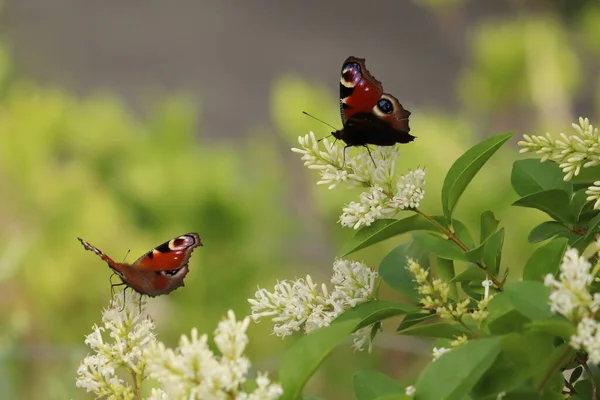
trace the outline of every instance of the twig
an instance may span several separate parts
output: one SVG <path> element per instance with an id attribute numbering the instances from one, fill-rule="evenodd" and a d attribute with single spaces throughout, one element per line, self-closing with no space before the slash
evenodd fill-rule
<path id="1" fill-rule="evenodd" d="M 592 388 L 592 400 L 596 400 L 597 398 L 596 394 L 597 392 L 596 383 L 594 377 L 590 368 L 588 364 L 587 363 L 587 356 L 583 356 L 581 357 L 577 356 L 575 361 L 579 362 L 586 372 L 590 381 Z"/>

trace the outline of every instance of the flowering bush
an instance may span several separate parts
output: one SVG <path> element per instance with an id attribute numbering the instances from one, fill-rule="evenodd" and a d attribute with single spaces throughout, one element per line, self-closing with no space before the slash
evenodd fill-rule
<path id="1" fill-rule="evenodd" d="M 433 216 L 419 208 L 424 197 L 425 170 L 417 168 L 397 174 L 398 148 L 392 147 L 379 148 L 353 156 L 345 153 L 342 144 L 317 141 L 312 133 L 300 138 L 298 152 L 307 167 L 321 173 L 318 183 L 333 189 L 341 185 L 364 188 L 358 198 L 342 207 L 339 223 L 356 231 L 334 262 L 330 285 L 315 283 L 311 277 L 277 282 L 271 291 L 260 287 L 249 301 L 251 318 L 258 322 L 270 319 L 275 336 L 286 337 L 298 331 L 303 334 L 282 357 L 278 373 L 279 386 L 260 373 L 254 383 L 254 391 L 245 391 L 250 362 L 242 355 L 247 344 L 245 333 L 250 316 L 239 323 L 231 311 L 214 334 L 219 356 L 209 349 L 206 338 L 193 330 L 190 339 L 184 335 L 177 350 L 167 349 L 154 338 L 152 322 L 125 304 L 125 311 L 105 310 L 103 327 L 96 327 L 85 342 L 95 351 L 82 362 L 76 383 L 101 397 L 138 398 L 140 385 L 151 377 L 162 386 L 153 388 L 149 398 L 244 399 L 300 399 L 304 385 L 327 355 L 350 335 L 354 335 L 354 349 L 370 349 L 386 318 L 402 316 L 395 333 L 433 339 L 431 363 L 425 367 L 413 384 L 406 386 L 377 371 L 358 371 L 355 376 L 355 396 L 358 400 L 429 399 L 530 399 L 597 398 L 597 367 L 600 362 L 600 325 L 597 320 L 600 307 L 600 240 L 597 236 L 600 231 L 600 137 L 588 120 L 580 119 L 573 135 L 554 140 L 551 136 L 524 136 L 521 152 L 534 152 L 543 156 L 542 160 L 522 159 L 514 162 L 511 183 L 519 198 L 512 205 L 536 209 L 546 214 L 549 220 L 532 228 L 527 241 L 541 244 L 523 266 L 501 264 L 506 229 L 491 210 L 480 211 L 479 235 L 476 239 L 467 226 L 453 216 L 462 194 L 478 172 L 513 133 L 493 136 L 475 145 L 455 161 L 446 176 L 441 191 L 442 212 Z M 377 268 L 346 258 L 352 253 L 409 232 L 411 236 L 385 256 Z M 404 303 L 382 299 L 378 290 L 383 282 L 406 299 Z M 131 375 L 131 386 L 116 372 L 120 369 Z M 137 305 L 136 297 L 127 303 Z M 106 332 L 112 341 L 102 338 Z"/>
<path id="2" fill-rule="evenodd" d="M 76 385 L 94 393 L 98 398 L 121 399 L 140 399 L 142 395 L 142 386 L 154 378 L 161 386 L 152 387 L 148 399 L 156 400 L 175 399 L 215 399 L 264 400 L 277 399 L 283 392 L 278 384 L 271 383 L 266 374 L 259 373 L 255 381 L 256 389 L 247 393 L 242 386 L 246 382 L 251 363 L 243 354 L 248 342 L 246 330 L 250 321 L 248 317 L 241 321 L 237 321 L 233 312 L 229 311 L 226 318 L 220 322 L 215 332 L 214 343 L 221 354 L 216 354 L 210 349 L 206 335 L 199 336 L 197 329 L 193 329 L 189 338 L 183 334 L 177 349 L 169 349 L 155 338 L 153 322 L 145 312 L 145 301 L 130 291 L 123 295 L 116 293 L 111 306 L 103 311 L 103 326 L 93 326 L 93 332 L 87 336 L 85 343 L 95 352 L 84 358 L 77 372 Z"/>

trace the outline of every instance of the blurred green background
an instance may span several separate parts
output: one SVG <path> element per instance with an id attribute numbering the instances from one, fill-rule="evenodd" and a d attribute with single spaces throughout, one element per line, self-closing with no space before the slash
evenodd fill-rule
<path id="1" fill-rule="evenodd" d="M 511 129 L 523 133 L 567 132 L 580 114 L 596 122 L 600 111 L 600 7 L 597 1 L 396 1 L 275 4 L 263 0 L 249 3 L 204 1 L 124 3 L 92 3 L 69 0 L 17 2 L 8 0 L 1 11 L 0 84 L 0 399 L 82 399 L 91 397 L 74 385 L 76 367 L 87 351 L 82 341 L 109 300 L 109 270 L 103 262 L 82 248 L 75 238 L 79 235 L 118 260 L 130 249 L 129 261 L 158 244 L 187 231 L 199 231 L 205 246 L 195 251 L 185 288 L 148 302 L 161 340 L 172 345 L 193 327 L 210 333 L 229 307 L 240 317 L 249 313 L 247 302 L 258 286 L 271 288 L 276 280 L 312 274 L 314 281 L 327 281 L 336 251 L 354 232 L 336 224 L 342 205 L 355 199 L 358 191 L 316 187 L 317 175 L 302 166 L 298 156 L 289 151 L 299 136 L 313 130 L 319 138 L 329 133 L 327 127 L 300 114 L 304 109 L 339 127 L 337 91 L 341 62 L 349 55 L 366 57 L 369 70 L 412 112 L 411 127 L 418 140 L 403 148 L 399 171 L 424 165 L 427 169 L 426 213 L 438 213 L 440 185 L 450 164 L 476 140 Z M 475 229 L 481 211 L 491 208 L 508 229 L 502 266 L 517 270 L 534 248 L 526 242 L 527 231 L 544 217 L 534 212 L 508 206 L 516 198 L 509 185 L 511 162 L 518 157 L 514 143 L 500 151 L 466 191 L 456 216 Z M 341 346 L 308 384 L 306 392 L 330 399 L 351 399 L 351 373 L 360 368 L 378 368 L 408 384 L 429 357 L 428 342 L 393 336 L 391 323 L 370 356 Z M 267 321 L 251 325 L 249 353 L 256 369 L 276 372 L 279 356 L 292 340 L 273 337 Z M 402 240 L 393 240 L 352 256 L 374 265 Z"/>

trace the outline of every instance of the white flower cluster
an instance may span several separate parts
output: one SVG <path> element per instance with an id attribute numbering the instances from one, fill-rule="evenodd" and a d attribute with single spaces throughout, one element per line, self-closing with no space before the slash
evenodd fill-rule
<path id="1" fill-rule="evenodd" d="M 524 141 L 517 142 L 519 146 L 523 147 L 519 153 L 533 152 L 542 155 L 541 161 L 551 160 L 557 162 L 565 174 L 564 180 L 567 181 L 580 173 L 581 169 L 600 165 L 600 134 L 598 128 L 595 128 L 590 124 L 588 119 L 579 117 L 579 124 L 572 124 L 576 134 L 568 136 L 564 133 L 560 133 L 560 139 L 555 139 L 548 133 L 544 136 L 535 136 L 523 135 Z M 596 181 L 586 192 L 588 201 L 594 201 L 594 209 L 600 209 L 600 181 Z"/>
<path id="2" fill-rule="evenodd" d="M 600 363 L 600 324 L 593 317 L 600 308 L 600 293 L 590 293 L 591 287 L 594 280 L 594 274 L 590 272 L 591 265 L 585 257 L 579 255 L 577 249 L 568 249 L 563 257 L 558 281 L 551 273 L 547 275 L 544 282 L 551 290 L 549 301 L 552 312 L 562 314 L 577 325 L 577 333 L 570 338 L 570 345 L 574 348 L 586 351 L 590 360 L 596 364 Z"/>
<path id="3" fill-rule="evenodd" d="M 246 332 L 249 322 L 249 316 L 240 322 L 236 320 L 234 313 L 230 310 L 225 318 L 219 324 L 215 332 L 214 342 L 221 355 L 214 354 L 209 347 L 207 335 L 199 336 L 198 332 L 194 327 L 189 338 L 182 334 L 179 345 L 175 350 L 166 348 L 163 343 L 156 343 L 149 348 L 147 357 L 150 376 L 163 384 L 164 393 L 168 393 L 169 398 L 183 399 L 222 400 L 228 399 L 247 400 L 269 400 L 279 398 L 283 393 L 281 387 L 277 384 L 271 383 L 266 374 L 259 373 L 256 381 L 257 387 L 252 393 L 247 393 L 240 389 L 245 380 L 251 365 L 250 360 L 243 355 L 248 342 Z M 160 398 L 161 393 L 155 392 L 156 398 Z"/>
<path id="4" fill-rule="evenodd" d="M 542 156 L 541 161 L 551 160 L 557 162 L 565 174 L 565 181 L 570 180 L 574 175 L 578 175 L 582 167 L 585 168 L 593 166 L 600 165 L 600 136 L 597 128 L 595 128 L 590 124 L 588 119 L 579 117 L 579 124 L 572 124 L 576 134 L 569 136 L 560 132 L 560 139 L 555 139 L 548 133 L 544 136 L 535 136 L 523 135 L 524 141 L 517 142 L 519 146 L 523 147 L 519 153 L 534 152 Z"/>
<path id="5" fill-rule="evenodd" d="M 568 249 L 565 253 L 560 268 L 559 280 L 555 279 L 553 274 L 547 274 L 544 281 L 545 285 L 552 289 L 550 300 L 551 311 L 555 313 L 559 313 L 572 320 L 577 320 L 591 313 L 595 313 L 600 307 L 600 293 L 597 293 L 592 296 L 590 292 L 590 287 L 594 278 L 590 271 L 591 265 L 584 257 L 579 255 L 577 249 Z"/>
<path id="6" fill-rule="evenodd" d="M 301 154 L 305 165 L 309 168 L 319 170 L 322 178 L 316 184 L 326 184 L 330 190 L 343 183 L 351 187 L 366 187 L 370 189 L 360 194 L 360 202 L 352 202 L 345 207 L 339 221 L 342 226 L 358 229 L 363 226 L 369 226 L 373 221 L 390 216 L 402 209 L 417 209 L 424 197 L 425 170 L 420 168 L 398 177 L 395 171 L 396 161 L 399 156 L 396 147 L 377 146 L 372 152 L 362 151 L 356 156 L 347 155 L 342 144 L 332 144 L 325 137 L 322 148 L 312 132 L 298 138 L 301 148 L 292 148 L 292 151 Z"/>
<path id="7" fill-rule="evenodd" d="M 179 347 L 174 350 L 168 349 L 154 337 L 154 325 L 145 312 L 145 304 L 137 293 L 127 292 L 125 298 L 118 292 L 114 298 L 112 307 L 103 311 L 103 326 L 94 326 L 93 332 L 84 341 L 95 353 L 84 358 L 77 372 L 76 385 L 94 393 L 98 398 L 141 399 L 141 386 L 144 381 L 155 379 L 163 385 L 159 388 L 152 388 L 148 400 L 186 399 L 221 400 L 275 400 L 283 394 L 280 386 L 271 382 L 266 374 L 258 374 L 254 391 L 246 393 L 241 387 L 250 369 L 250 361 L 243 355 L 249 339 L 245 333 L 249 323 L 249 316 L 242 321 L 236 321 L 234 313 L 229 311 L 226 318 L 218 324 L 214 340 L 220 355 L 214 354 L 209 347 L 206 334 L 199 337 L 197 330 L 193 329 L 190 338 L 182 336 Z M 119 372 L 127 373 L 132 384 L 126 382 Z"/>
<path id="8" fill-rule="evenodd" d="M 373 292 L 378 274 L 366 265 L 362 263 L 338 258 L 333 265 L 333 275 L 331 279 L 334 288 L 330 293 L 326 285 L 317 286 L 308 274 L 305 279 L 298 279 L 294 281 L 285 280 L 276 284 L 272 292 L 265 289 L 259 289 L 255 294 L 255 299 L 247 299 L 251 305 L 252 318 L 256 321 L 269 316 L 274 324 L 273 333 L 278 336 L 284 337 L 301 330 L 305 333 L 327 326 L 344 311 L 361 303 L 372 299 Z M 370 343 L 370 327 L 365 327 L 355 333 L 354 347 L 361 351 L 366 343 Z"/>
<path id="9" fill-rule="evenodd" d="M 155 342 L 154 325 L 151 319 L 144 313 L 145 305 L 139 294 L 130 291 L 125 294 L 116 293 L 110 307 L 104 310 L 102 318 L 103 326 L 93 326 L 93 332 L 86 337 L 85 342 L 95 353 L 84 358 L 77 371 L 76 386 L 83 388 L 99 397 L 130 399 L 134 398 L 141 382 L 148 377 L 146 370 L 146 362 L 143 356 L 149 345 Z M 133 381 L 133 386 L 126 382 L 117 372 L 128 373 Z"/>

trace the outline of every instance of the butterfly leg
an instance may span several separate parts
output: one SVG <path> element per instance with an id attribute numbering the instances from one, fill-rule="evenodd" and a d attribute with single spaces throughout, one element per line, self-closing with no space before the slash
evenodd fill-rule
<path id="1" fill-rule="evenodd" d="M 113 273 L 109 278 L 111 294 L 111 305 L 112 307 L 112 303 L 115 293 L 115 289 L 113 288 L 125 285 L 125 283 L 124 282 L 118 283 L 116 284 L 112 283 L 112 278 L 115 274 Z"/>
<path id="2" fill-rule="evenodd" d="M 370 149 L 367 145 L 363 145 L 367 150 L 370 157 L 375 167 L 377 167 L 377 166 L 372 156 Z"/>
<path id="3" fill-rule="evenodd" d="M 341 168 L 343 169 L 345 165 L 345 161 L 346 149 L 352 146 L 350 145 L 346 145 L 343 149 L 343 163 Z"/>
<path id="4" fill-rule="evenodd" d="M 129 287 L 126 286 L 123 290 L 123 300 L 121 309 L 118 311 L 121 312 L 125 309 L 126 296 L 125 298 L 126 291 Z M 114 285 L 117 286 L 121 286 L 120 284 L 118 285 Z"/>

